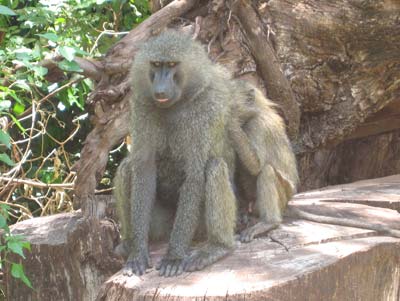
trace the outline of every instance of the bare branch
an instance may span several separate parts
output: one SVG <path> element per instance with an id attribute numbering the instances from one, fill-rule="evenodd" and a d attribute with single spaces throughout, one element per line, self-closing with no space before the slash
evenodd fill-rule
<path id="1" fill-rule="evenodd" d="M 10 183 L 23 184 L 35 187 L 42 188 L 56 188 L 68 190 L 73 190 L 74 188 L 74 184 L 72 183 L 52 184 L 45 183 L 37 181 L 31 180 L 21 179 L 17 179 L 10 177 L 2 177 L 4 176 L 0 177 L 0 182 L 6 182 Z"/>
<path id="2" fill-rule="evenodd" d="M 101 63 L 92 59 L 86 58 L 75 57 L 74 60 L 79 66 L 83 71 L 77 72 L 75 73 L 81 74 L 86 77 L 90 78 L 94 80 L 99 81 L 101 77 L 103 67 Z M 48 73 L 45 78 L 51 82 L 58 82 L 64 79 L 64 73 L 58 66 L 58 62 L 64 58 L 61 56 L 55 56 L 50 59 L 46 59 L 40 62 L 40 65 L 48 69 Z"/>

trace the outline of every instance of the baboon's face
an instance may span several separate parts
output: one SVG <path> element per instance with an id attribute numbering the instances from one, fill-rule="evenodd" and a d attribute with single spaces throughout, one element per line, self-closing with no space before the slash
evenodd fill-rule
<path id="1" fill-rule="evenodd" d="M 149 75 L 151 83 L 151 92 L 155 105 L 161 108 L 166 108 L 170 107 L 178 101 L 180 100 L 182 93 L 182 75 L 180 63 L 175 61 L 150 61 L 150 73 Z"/>

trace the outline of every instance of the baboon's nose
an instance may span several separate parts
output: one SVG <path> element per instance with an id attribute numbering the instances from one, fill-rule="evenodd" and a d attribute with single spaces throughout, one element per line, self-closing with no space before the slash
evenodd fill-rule
<path id="1" fill-rule="evenodd" d="M 155 93 L 155 98 L 158 99 L 167 99 L 167 97 L 165 93 L 163 92 L 159 92 Z"/>

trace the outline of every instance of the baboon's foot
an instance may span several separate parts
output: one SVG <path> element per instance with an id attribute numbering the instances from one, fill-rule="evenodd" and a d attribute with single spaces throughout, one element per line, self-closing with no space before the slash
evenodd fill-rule
<path id="1" fill-rule="evenodd" d="M 123 275 L 127 276 L 131 276 L 134 274 L 139 276 L 143 275 L 146 271 L 146 269 L 148 269 L 152 267 L 148 254 L 143 255 L 131 254 L 128 258 L 127 262 L 123 268 Z"/>
<path id="2" fill-rule="evenodd" d="M 199 249 L 192 251 L 190 255 L 184 260 L 184 271 L 190 272 L 195 271 L 201 270 L 210 265 L 214 263 L 220 259 L 226 256 L 232 252 L 232 249 L 230 248 L 219 246 L 208 245 Z"/>
<path id="3" fill-rule="evenodd" d="M 159 274 L 160 276 L 169 277 L 177 276 L 183 273 L 183 271 L 184 259 L 179 259 L 173 258 L 175 259 L 166 258 L 164 258 L 157 264 L 156 269 L 159 270 Z"/>
<path id="4" fill-rule="evenodd" d="M 239 238 L 240 242 L 245 243 L 247 243 L 251 241 L 257 236 L 266 234 L 272 230 L 277 228 L 279 225 L 279 223 L 274 223 L 258 222 L 258 223 L 242 231 Z"/>

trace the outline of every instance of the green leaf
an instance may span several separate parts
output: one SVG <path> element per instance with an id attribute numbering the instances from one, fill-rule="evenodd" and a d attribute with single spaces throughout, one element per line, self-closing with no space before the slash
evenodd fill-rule
<path id="1" fill-rule="evenodd" d="M 60 46 L 58 49 L 58 51 L 66 60 L 70 62 L 74 59 L 75 55 L 76 52 L 74 48 L 66 46 Z"/>
<path id="2" fill-rule="evenodd" d="M 87 52 L 81 49 L 80 49 L 77 47 L 72 46 L 72 47 L 75 51 L 76 54 L 85 55 L 83 56 L 88 56 L 91 54 Z"/>
<path id="3" fill-rule="evenodd" d="M 40 66 L 35 66 L 31 69 L 33 69 L 35 73 L 35 75 L 39 76 L 43 76 L 47 74 L 48 73 L 48 69 L 44 67 Z"/>
<path id="4" fill-rule="evenodd" d="M 17 115 L 18 115 L 22 114 L 25 110 L 25 105 L 17 103 L 16 103 L 13 108 L 13 112 Z"/>
<path id="5" fill-rule="evenodd" d="M 0 161 L 1 161 L 10 166 L 15 166 L 15 164 L 10 158 L 8 155 L 3 153 L 4 154 L 0 154 Z"/>
<path id="6" fill-rule="evenodd" d="M 25 80 L 17 80 L 15 83 L 15 85 L 22 89 L 27 91 L 31 91 L 31 89 L 29 85 L 27 84 Z"/>
<path id="7" fill-rule="evenodd" d="M 26 131 L 26 130 L 21 124 L 18 119 L 16 119 L 14 115 L 7 113 L 6 113 L 13 121 L 21 131 L 23 133 L 27 132 Z"/>
<path id="8" fill-rule="evenodd" d="M 54 33 L 48 32 L 50 33 L 40 34 L 36 34 L 39 36 L 49 40 L 56 43 L 58 40 L 58 36 Z"/>
<path id="9" fill-rule="evenodd" d="M 0 5 L 0 14 L 3 15 L 15 16 L 17 15 L 14 11 L 7 7 L 2 5 Z"/>
<path id="10" fill-rule="evenodd" d="M 0 213 L 0 228 L 1 228 L 3 229 L 7 224 L 6 218 L 2 215 Z"/>
<path id="11" fill-rule="evenodd" d="M 11 89 L 7 88 L 9 87 L 0 86 L 0 91 L 5 91 L 3 92 L 7 93 L 5 94 L 10 96 L 19 103 L 23 104 L 23 100 L 19 98 L 15 91 Z"/>
<path id="12" fill-rule="evenodd" d="M 0 130 L 0 144 L 4 144 L 9 150 L 11 146 L 10 140 L 10 137 L 7 133 L 2 130 Z"/>
<path id="13" fill-rule="evenodd" d="M 11 275 L 15 278 L 21 278 L 21 276 L 23 273 L 23 268 L 22 264 L 12 263 L 11 268 Z"/>
<path id="14" fill-rule="evenodd" d="M 22 241 L 24 242 L 21 242 L 22 248 L 27 249 L 27 250 L 31 251 L 31 246 L 30 242 L 26 241 Z"/>
<path id="15" fill-rule="evenodd" d="M 7 246 L 11 251 L 12 252 L 19 255 L 23 258 L 25 259 L 24 252 L 23 254 L 22 242 L 18 240 L 11 240 L 7 242 Z"/>
<path id="16" fill-rule="evenodd" d="M 11 270 L 11 274 L 14 278 L 21 279 L 28 287 L 32 288 L 31 282 L 30 281 L 26 276 L 24 272 L 22 264 L 12 263 Z"/>
<path id="17" fill-rule="evenodd" d="M 30 281 L 24 273 L 23 273 L 21 277 L 21 279 L 29 288 L 33 288 L 31 283 Z"/>
<path id="18" fill-rule="evenodd" d="M 9 218 L 9 213 L 7 212 L 9 212 L 11 208 L 9 205 L 2 203 L 4 204 L 0 204 L 0 214 L 4 216 L 6 220 Z"/>
<path id="19" fill-rule="evenodd" d="M 58 18 L 55 20 L 55 24 L 61 24 L 66 23 L 66 19 L 61 17 L 59 18 Z"/>
<path id="20" fill-rule="evenodd" d="M 66 60 L 64 60 L 60 62 L 59 61 L 58 65 L 62 70 L 70 72 L 79 72 L 83 71 L 76 62 L 72 61 L 70 62 Z"/>
<path id="21" fill-rule="evenodd" d="M 28 48 L 24 47 L 22 47 L 19 49 L 14 50 L 14 52 L 16 56 L 17 60 L 24 61 L 30 61 L 32 58 L 32 50 Z"/>

